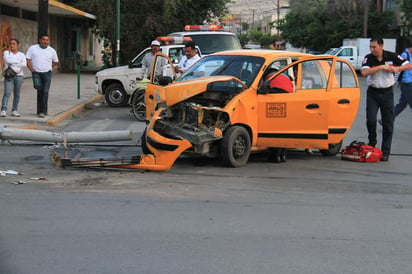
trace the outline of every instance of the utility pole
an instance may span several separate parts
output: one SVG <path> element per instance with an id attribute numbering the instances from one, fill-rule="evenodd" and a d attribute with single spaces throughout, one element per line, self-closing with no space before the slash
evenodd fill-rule
<path id="1" fill-rule="evenodd" d="M 368 14 L 369 6 L 369 2 L 368 0 L 364 0 L 364 11 L 363 30 L 363 34 L 364 38 L 367 38 L 368 36 Z"/>
<path id="2" fill-rule="evenodd" d="M 254 23 L 254 17 L 255 11 L 256 10 L 252 9 L 252 27 L 253 29 L 255 24 Z"/>
<path id="3" fill-rule="evenodd" d="M 47 34 L 48 34 L 48 0 L 38 0 L 38 37 L 40 37 L 40 35 Z"/>
<path id="4" fill-rule="evenodd" d="M 120 0 L 117 0 L 116 3 L 116 66 L 119 66 L 120 52 Z"/>
<path id="5" fill-rule="evenodd" d="M 276 25 L 277 33 L 277 40 L 280 41 L 280 33 L 279 29 L 280 17 L 280 2 L 281 1 L 277 0 L 277 27 Z"/>

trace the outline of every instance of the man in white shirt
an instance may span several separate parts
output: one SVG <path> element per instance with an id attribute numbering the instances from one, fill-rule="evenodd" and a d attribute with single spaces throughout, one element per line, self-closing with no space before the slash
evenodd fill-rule
<path id="1" fill-rule="evenodd" d="M 185 44 L 184 53 L 185 51 L 185 56 L 183 56 L 179 63 L 175 68 L 176 73 L 183 73 L 201 58 L 197 53 L 196 50 L 196 46 L 194 42 L 190 41 Z"/>
<path id="2" fill-rule="evenodd" d="M 33 83 L 34 88 L 37 90 L 37 115 L 43 119 L 48 113 L 48 96 L 51 82 L 52 74 L 52 70 L 53 66 L 57 65 L 59 61 L 56 52 L 53 48 L 49 46 L 49 38 L 47 34 L 44 34 L 40 36 L 38 44 L 31 45 L 28 49 L 26 54 L 27 62 L 27 66 L 32 73 Z"/>

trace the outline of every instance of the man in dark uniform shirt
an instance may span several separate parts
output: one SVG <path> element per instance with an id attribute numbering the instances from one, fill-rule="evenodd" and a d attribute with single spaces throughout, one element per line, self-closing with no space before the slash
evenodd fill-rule
<path id="1" fill-rule="evenodd" d="M 365 56 L 362 66 L 361 71 L 362 76 L 367 76 L 367 82 L 368 86 L 367 93 L 366 114 L 369 145 L 375 146 L 377 142 L 376 126 L 377 122 L 377 113 L 380 108 L 382 119 L 382 124 L 383 128 L 381 149 L 383 153 L 381 161 L 388 161 L 390 153 L 391 147 L 394 124 L 394 103 L 393 86 L 395 83 L 393 74 L 405 70 L 412 68 L 412 65 L 406 60 L 394 53 L 384 50 L 383 38 L 372 38 L 370 41 L 370 49 L 371 53 Z"/>

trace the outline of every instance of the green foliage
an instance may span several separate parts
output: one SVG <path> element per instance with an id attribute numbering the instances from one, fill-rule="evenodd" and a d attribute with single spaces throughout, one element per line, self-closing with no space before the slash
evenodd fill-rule
<path id="1" fill-rule="evenodd" d="M 412 42 L 412 1 L 410 0 L 398 0 L 398 2 L 400 9 L 402 13 L 401 19 L 403 20 L 404 26 L 404 34 L 409 40 L 411 44 Z"/>
<path id="2" fill-rule="evenodd" d="M 339 1 L 327 0 L 291 0 L 290 3 L 291 10 L 280 23 L 279 27 L 282 32 L 282 37 L 286 42 L 290 42 L 293 46 L 322 51 L 324 51 L 331 47 L 336 47 L 340 46 L 344 38 L 349 38 L 362 37 L 363 31 L 363 22 L 364 0 L 343 0 Z M 368 21 L 368 36 L 392 37 L 389 29 L 389 25 L 393 18 L 392 12 L 377 13 L 374 6 L 374 1 L 370 1 Z"/>
<path id="3" fill-rule="evenodd" d="M 258 29 L 253 28 L 248 31 L 248 37 L 250 41 L 259 42 L 262 36 L 263 36 L 263 32 L 261 31 L 256 30 Z"/>
<path id="4" fill-rule="evenodd" d="M 250 24 L 246 22 L 242 22 L 242 30 L 244 31 L 248 31 L 250 27 Z"/>
<path id="5" fill-rule="evenodd" d="M 269 46 L 274 44 L 277 40 L 277 36 L 268 34 L 264 34 L 260 39 L 259 41 L 262 47 L 269 47 Z"/>
<path id="6" fill-rule="evenodd" d="M 253 28 L 248 31 L 242 34 L 238 35 L 238 37 L 243 48 L 249 41 L 261 43 L 259 44 L 263 47 L 268 47 L 277 41 L 277 36 L 273 36 L 269 34 L 265 34 L 261 31 L 259 31 Z"/>
<path id="7" fill-rule="evenodd" d="M 226 3 L 230 0 L 210 0 L 206 1 L 188 0 L 122 0 L 120 6 L 121 12 L 120 41 L 120 62 L 124 64 L 131 59 L 141 50 L 149 45 L 150 41 L 161 35 L 165 35 L 174 31 L 183 31 L 185 25 L 190 24 L 198 24 L 215 23 L 213 19 L 224 15 L 226 12 Z M 97 16 L 96 24 L 96 28 L 100 36 L 109 39 L 113 45 L 116 45 L 116 0 L 66 0 L 65 2 Z M 116 55 L 115 47 L 113 47 L 113 61 Z"/>
<path id="8" fill-rule="evenodd" d="M 249 41 L 249 38 L 247 33 L 243 33 L 243 34 L 238 35 L 238 38 L 243 48 Z"/>

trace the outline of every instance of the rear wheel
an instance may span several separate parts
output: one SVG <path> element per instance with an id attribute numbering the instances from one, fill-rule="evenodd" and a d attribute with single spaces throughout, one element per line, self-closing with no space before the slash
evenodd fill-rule
<path id="1" fill-rule="evenodd" d="M 334 144 L 329 144 L 329 148 L 327 149 L 320 149 L 320 153 L 325 156 L 333 156 L 337 155 L 340 151 L 342 146 L 342 140 L 341 142 Z"/>
<path id="2" fill-rule="evenodd" d="M 250 155 L 251 143 L 250 137 L 248 131 L 244 128 L 240 126 L 233 126 L 225 132 L 221 146 L 221 155 L 222 159 L 226 165 L 234 167 L 238 167 L 246 165 L 247 162 Z"/>
<path id="3" fill-rule="evenodd" d="M 128 101 L 128 96 L 125 91 L 121 84 L 117 83 L 113 83 L 108 86 L 105 90 L 105 99 L 108 105 L 112 107 L 117 107 L 126 106 Z"/>
<path id="4" fill-rule="evenodd" d="M 133 97 L 131 103 L 131 110 L 134 116 L 140 121 L 145 121 L 146 117 L 146 108 L 144 99 L 145 95 L 145 90 L 143 89 L 139 89 L 134 92 Z"/>

